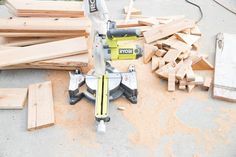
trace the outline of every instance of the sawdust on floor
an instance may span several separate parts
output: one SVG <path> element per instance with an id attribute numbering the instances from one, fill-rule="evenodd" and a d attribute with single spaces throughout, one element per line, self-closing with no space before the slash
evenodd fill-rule
<path id="1" fill-rule="evenodd" d="M 231 121 L 223 123 L 221 117 L 218 121 L 218 129 L 203 130 L 199 128 L 193 128 L 189 126 L 183 122 L 176 115 L 177 111 L 189 97 L 194 97 L 203 102 L 206 102 L 210 97 L 208 92 L 203 91 L 200 87 L 196 87 L 190 94 L 184 91 L 167 92 L 167 81 L 164 81 L 158 78 L 155 74 L 151 72 L 151 64 L 143 65 L 141 61 L 136 61 L 132 62 L 136 67 L 137 72 L 139 91 L 138 104 L 134 105 L 129 103 L 125 100 L 121 99 L 115 102 L 115 103 L 126 107 L 126 110 L 122 112 L 125 117 L 134 127 L 135 131 L 130 134 L 130 139 L 134 145 L 143 145 L 148 146 L 152 148 L 157 146 L 161 142 L 161 138 L 167 136 L 172 136 L 178 134 L 192 135 L 199 146 L 203 146 L 203 148 L 206 153 L 211 153 L 214 147 L 218 144 L 229 144 L 228 140 L 222 136 L 229 132 L 236 123 L 236 114 L 228 111 L 226 111 Z M 127 70 L 127 68 L 130 62 L 124 61 L 114 62 L 113 61 L 113 65 L 123 71 Z M 167 147 L 164 152 L 166 156 L 174 156 L 171 151 L 171 147 L 176 143 L 170 141 Z M 221 129 L 226 131 L 224 133 L 220 132 Z M 200 152 L 193 152 L 193 155 L 197 153 L 198 154 Z M 225 117 L 225 113 L 220 113 Z M 212 75 L 211 71 L 208 75 Z"/>
<path id="2" fill-rule="evenodd" d="M 99 146 L 96 141 L 96 132 L 94 126 L 94 106 L 90 103 L 85 100 L 85 99 L 81 101 L 81 103 L 74 105 L 73 106 L 69 105 L 68 91 L 69 77 L 69 73 L 65 71 L 50 71 L 48 75 L 48 80 L 51 80 L 53 85 L 54 106 L 55 110 L 55 117 L 56 125 L 66 130 L 68 137 L 72 139 L 73 140 L 78 139 L 83 145 L 95 148 L 99 147 Z"/>
<path id="3" fill-rule="evenodd" d="M 219 117 L 215 120 L 218 125 L 218 129 L 203 130 L 196 128 L 191 128 L 177 117 L 176 113 L 183 103 L 189 97 L 195 97 L 203 102 L 208 100 L 210 98 L 208 92 L 202 91 L 198 86 L 191 94 L 184 91 L 168 92 L 167 89 L 167 82 L 160 79 L 153 73 L 151 71 L 151 65 L 149 64 L 144 65 L 141 59 L 136 61 L 118 61 L 111 63 L 121 71 L 126 71 L 130 63 L 134 64 L 137 70 L 138 84 L 139 89 L 138 104 L 131 104 L 126 99 L 122 98 L 114 102 L 117 106 L 122 106 L 126 108 L 122 113 L 127 120 L 135 129 L 135 131 L 130 133 L 129 137 L 131 142 L 135 145 L 143 145 L 148 147 L 152 150 L 154 155 L 155 148 L 161 142 L 161 138 L 167 136 L 172 136 L 176 134 L 182 134 L 191 135 L 194 137 L 196 144 L 201 145 L 206 152 L 210 153 L 216 145 L 221 143 L 228 144 L 229 142 L 225 137 L 226 135 L 236 123 L 236 111 L 233 111 L 222 109 L 221 113 L 223 117 Z M 96 141 L 96 133 L 94 119 L 94 106 L 85 100 L 82 100 L 79 105 L 72 106 L 68 105 L 68 92 L 67 94 L 69 79 L 68 72 L 58 71 L 50 71 L 47 79 L 53 82 L 54 99 L 55 107 L 56 125 L 57 125 L 66 129 L 71 139 L 78 138 L 82 144 L 92 147 L 98 148 L 99 146 Z M 164 153 L 167 156 L 174 155 L 172 151 L 172 147 L 175 143 L 170 140 L 168 144 L 165 148 Z M 206 108 L 206 112 L 211 112 L 212 108 Z M 201 154 L 198 152 L 193 152 L 193 154 Z M 226 119 L 232 119 L 229 121 Z"/>

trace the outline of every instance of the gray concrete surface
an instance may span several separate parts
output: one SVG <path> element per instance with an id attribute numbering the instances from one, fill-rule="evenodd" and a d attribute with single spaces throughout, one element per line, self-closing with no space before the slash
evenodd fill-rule
<path id="1" fill-rule="evenodd" d="M 101 135 L 91 134 L 87 134 L 88 130 L 77 126 L 70 126 L 74 129 L 73 135 L 78 132 L 78 136 L 67 136 L 68 129 L 57 124 L 53 127 L 32 132 L 26 131 L 27 113 L 27 109 L 15 111 L 0 110 L 0 157 L 18 157 L 22 156 L 27 157 L 40 157 L 44 156 L 55 157 L 84 156 L 92 156 L 103 157 L 107 156 L 118 157 L 142 157 L 146 156 L 167 157 L 192 157 L 199 154 L 199 157 L 236 157 L 236 124 L 235 119 L 232 115 L 223 117 L 226 121 L 230 122 L 230 128 L 227 133 L 221 136 L 213 136 L 213 138 L 208 138 L 214 135 L 217 128 L 217 124 L 214 119 L 222 116 L 221 108 L 230 109 L 234 114 L 236 110 L 236 104 L 215 100 L 211 98 L 209 92 L 209 98 L 205 100 L 190 96 L 187 100 L 182 103 L 181 107 L 177 110 L 176 115 L 184 123 L 191 127 L 198 128 L 204 133 L 207 132 L 209 136 L 201 136 L 202 140 L 206 140 L 206 144 L 212 144 L 211 152 L 206 151 L 204 143 L 198 143 L 193 136 L 187 133 L 177 133 L 162 137 L 159 143 L 155 143 L 152 147 L 144 145 L 133 144 L 130 138 L 130 134 L 137 128 L 123 117 L 122 112 L 117 112 L 116 106 L 111 105 L 110 111 L 112 114 L 112 121 L 108 126 L 106 135 Z M 200 23 L 200 28 L 203 34 L 202 43 L 202 52 L 210 55 L 210 61 L 214 62 L 215 39 L 215 35 L 219 32 L 236 33 L 236 16 L 223 8 L 217 4 L 212 0 L 194 0 L 202 7 L 204 15 L 203 19 Z M 142 0 L 135 1 L 135 7 L 142 9 L 144 15 L 155 16 L 163 16 L 183 14 L 190 18 L 197 19 L 199 16 L 198 10 L 194 7 L 190 5 L 183 0 L 150 0 L 146 1 Z M 12 71 L 2 71 L 0 74 L 0 87 L 26 87 L 31 83 L 43 81 L 49 73 L 48 71 L 36 70 L 16 70 Z M 112 18 L 122 18 L 122 8 L 129 2 L 126 0 L 109 0 L 107 2 Z M 175 143 L 171 145 L 172 153 L 165 152 L 168 141 Z M 7 14 L 5 8 L 0 7 L 0 16 L 4 16 Z M 72 118 L 74 113 L 68 113 L 68 124 Z M 229 142 L 221 142 L 223 139 Z M 88 117 L 79 117 L 82 119 Z M 230 118 L 234 118 L 232 122 Z M 225 129 L 227 129 L 227 123 Z"/>

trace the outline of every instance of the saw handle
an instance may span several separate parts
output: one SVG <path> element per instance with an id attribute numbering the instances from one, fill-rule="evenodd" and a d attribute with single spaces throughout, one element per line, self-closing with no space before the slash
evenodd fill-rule
<path id="1" fill-rule="evenodd" d="M 135 29 L 111 29 L 107 32 L 107 36 L 110 40 L 111 39 L 115 37 L 119 37 L 117 38 L 124 37 L 134 37 L 134 36 L 138 37 L 142 34 L 141 33 L 139 30 Z"/>

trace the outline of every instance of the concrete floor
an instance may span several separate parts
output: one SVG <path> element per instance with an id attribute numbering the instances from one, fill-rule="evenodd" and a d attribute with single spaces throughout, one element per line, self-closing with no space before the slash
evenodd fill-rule
<path id="1" fill-rule="evenodd" d="M 32 132 L 26 131 L 27 113 L 27 107 L 22 110 L 12 111 L 0 110 L 0 157 L 33 157 L 47 156 L 54 157 L 83 156 L 100 156 L 129 157 L 134 156 L 141 157 L 145 156 L 170 157 L 223 157 L 236 157 L 236 108 L 235 103 L 229 103 L 212 99 L 210 91 L 204 100 L 200 97 L 195 97 L 193 92 L 189 97 L 187 92 L 180 95 L 186 97 L 177 108 L 175 115 L 181 120 L 183 124 L 193 129 L 186 130 L 176 126 L 170 133 L 168 131 L 159 135 L 155 135 L 159 130 L 152 130 L 159 119 L 153 115 L 148 107 L 143 110 L 138 110 L 139 106 L 132 106 L 130 114 L 135 114 L 136 111 L 140 112 L 140 118 L 138 115 L 136 121 L 124 112 L 123 114 L 117 110 L 115 105 L 111 105 L 110 110 L 112 114 L 112 120 L 109 124 L 105 135 L 100 135 L 96 134 L 95 129 L 91 126 L 93 119 L 92 106 L 85 108 L 81 105 L 68 108 L 64 110 L 63 106 L 55 110 L 57 122 L 55 126 Z M 202 47 L 201 52 L 209 55 L 209 60 L 213 63 L 214 59 L 215 43 L 215 35 L 219 32 L 236 33 L 236 16 L 223 8 L 217 4 L 212 0 L 193 0 L 201 6 L 204 14 L 204 18 L 199 24 L 201 30 L 203 34 L 201 43 Z M 135 7 L 142 9 L 144 15 L 154 16 L 183 15 L 196 20 L 199 16 L 198 10 L 183 0 L 178 0 L 174 1 L 170 0 L 150 0 L 148 1 L 140 0 L 135 1 Z M 26 87 L 31 83 L 39 82 L 50 79 L 52 71 L 34 70 L 15 70 L 11 71 L 2 71 L 0 74 L 0 87 Z M 122 8 L 129 2 L 126 0 L 109 0 L 107 2 L 112 18 L 122 18 Z M 138 120 L 142 121 L 142 112 L 145 112 L 147 116 L 152 116 L 153 121 L 143 123 L 143 127 L 148 126 L 145 131 L 139 128 Z M 5 7 L 0 7 L 0 17 L 7 15 Z M 159 121 L 164 128 L 170 120 Z M 67 74 L 57 72 L 58 76 L 67 77 Z M 161 101 L 166 97 L 156 97 L 157 101 Z M 197 131 L 202 132 L 197 136 L 191 133 Z M 66 116 L 65 121 L 60 119 L 61 114 Z M 157 93 L 163 92 L 163 89 L 157 89 Z M 64 80 L 58 77 L 57 83 Z M 135 140 L 131 138 L 136 131 Z M 76 110 L 80 110 L 78 115 Z M 170 105 L 171 101 L 166 103 Z M 82 113 L 87 111 L 88 114 Z"/>

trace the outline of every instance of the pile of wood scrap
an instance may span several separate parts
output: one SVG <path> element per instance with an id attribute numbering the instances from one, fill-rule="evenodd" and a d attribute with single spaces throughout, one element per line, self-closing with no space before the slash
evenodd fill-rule
<path id="1" fill-rule="evenodd" d="M 205 56 L 198 53 L 199 47 L 199 42 L 201 35 L 200 31 L 193 21 L 186 19 L 181 19 L 179 20 L 175 20 L 166 24 L 154 26 L 153 28 L 143 33 L 145 41 L 144 48 L 144 63 L 152 62 L 152 71 L 154 72 L 161 78 L 168 80 L 168 91 L 175 91 L 177 82 L 178 84 L 178 88 L 182 90 L 188 90 L 190 93 L 194 87 L 199 85 L 205 87 L 205 89 L 209 89 L 211 82 L 211 78 L 204 78 L 195 74 L 193 70 L 213 70 L 213 66 L 207 61 Z"/>
<path id="2" fill-rule="evenodd" d="M 12 13 L 17 16 L 22 17 L 82 17 L 84 16 L 84 12 L 82 6 L 83 2 L 75 1 L 48 1 L 28 0 L 6 0 L 5 4 L 11 13 Z"/>
<path id="3" fill-rule="evenodd" d="M 151 62 L 152 68 L 152 72 L 155 72 L 159 77 L 163 79 L 168 80 L 168 91 L 175 91 L 177 84 L 179 89 L 184 90 L 192 91 L 195 86 L 201 86 L 203 89 L 208 90 L 212 83 L 212 78 L 204 77 L 197 75 L 195 70 L 212 70 L 215 68 L 207 60 L 207 56 L 203 54 L 199 53 L 200 49 L 200 45 L 199 42 L 201 37 L 201 33 L 198 27 L 194 21 L 187 19 L 183 16 L 172 16 L 168 17 L 147 17 L 132 19 L 127 23 L 120 21 L 117 22 L 119 28 L 132 28 L 141 29 L 143 36 L 138 42 L 143 44 L 144 49 L 144 53 L 143 60 L 145 64 Z"/>

